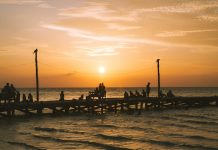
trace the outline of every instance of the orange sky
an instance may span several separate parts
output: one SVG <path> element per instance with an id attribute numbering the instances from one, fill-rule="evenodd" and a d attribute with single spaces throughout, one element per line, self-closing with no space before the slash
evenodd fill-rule
<path id="1" fill-rule="evenodd" d="M 14 83 L 16 87 L 35 87 L 35 71 L 33 51 L 37 48 L 39 49 L 39 74 L 41 87 L 92 87 L 97 85 L 101 81 L 105 82 L 106 86 L 145 86 L 147 81 L 151 82 L 153 86 L 157 86 L 157 72 L 156 59 L 160 57 L 161 75 L 161 86 L 218 86 L 218 0 L 156 0 L 152 1 L 148 0 L 89 0 L 60 0 L 0 0 L 0 78 L 0 86 L 2 87 L 7 82 Z M 105 73 L 101 75 L 97 69 L 102 65 L 105 69 Z"/>

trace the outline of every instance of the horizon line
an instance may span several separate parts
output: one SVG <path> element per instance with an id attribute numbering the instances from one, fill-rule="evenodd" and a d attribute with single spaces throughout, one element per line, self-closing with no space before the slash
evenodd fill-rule
<path id="1" fill-rule="evenodd" d="M 218 86 L 162 86 L 164 87 L 160 87 L 163 88 L 218 88 Z M 107 87 L 106 85 L 106 88 L 146 88 L 146 86 L 109 86 Z M 54 88 L 52 89 L 57 88 L 66 88 L 64 89 L 71 88 L 95 88 L 98 86 L 93 86 L 87 87 L 83 86 L 85 87 L 40 87 L 40 89 L 51 88 L 51 89 Z M 37 88 L 35 87 L 17 87 L 18 89 L 23 88 Z M 153 86 L 150 88 L 158 88 L 157 86 Z"/>

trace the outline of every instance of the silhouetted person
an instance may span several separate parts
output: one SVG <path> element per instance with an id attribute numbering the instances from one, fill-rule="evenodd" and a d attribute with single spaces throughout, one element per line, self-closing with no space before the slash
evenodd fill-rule
<path id="1" fill-rule="evenodd" d="M 6 100 L 8 100 L 10 96 L 10 87 L 8 82 L 3 88 L 2 91 L 2 97 Z"/>
<path id="2" fill-rule="evenodd" d="M 146 93 L 144 89 L 143 88 L 142 95 L 144 97 L 146 97 Z"/>
<path id="3" fill-rule="evenodd" d="M 19 103 L 20 101 L 20 92 L 18 90 L 16 94 L 15 102 Z"/>
<path id="4" fill-rule="evenodd" d="M 102 83 L 100 83 L 98 88 L 100 92 L 102 89 Z"/>
<path id="5" fill-rule="evenodd" d="M 131 91 L 130 92 L 130 97 L 135 97 L 134 93 Z"/>
<path id="6" fill-rule="evenodd" d="M 61 91 L 60 96 L 60 101 L 64 101 L 64 91 Z"/>
<path id="7" fill-rule="evenodd" d="M 10 93 L 9 91 L 10 95 L 10 99 L 11 98 L 15 100 L 16 93 L 16 89 L 12 83 L 10 87 Z"/>
<path id="8" fill-rule="evenodd" d="M 84 95 L 82 94 L 79 98 L 79 100 L 83 100 L 84 99 Z"/>
<path id="9" fill-rule="evenodd" d="M 150 82 L 149 81 L 146 87 L 146 93 L 147 97 L 149 97 L 150 91 L 151 90 L 150 86 Z"/>
<path id="10" fill-rule="evenodd" d="M 102 97 L 106 97 L 106 88 L 103 82 L 102 84 L 101 91 L 101 95 Z"/>
<path id="11" fill-rule="evenodd" d="M 175 97 L 175 96 L 172 91 L 173 90 L 169 90 L 167 93 L 167 97 L 171 97 L 169 98 Z"/>
<path id="12" fill-rule="evenodd" d="M 124 95 L 124 100 L 127 100 L 129 97 L 129 95 L 125 90 Z"/>
<path id="13" fill-rule="evenodd" d="M 139 97 L 141 96 L 139 92 L 136 90 L 135 93 L 136 96 Z"/>
<path id="14" fill-rule="evenodd" d="M 26 96 L 24 93 L 22 97 L 22 102 L 26 102 L 27 101 Z"/>
<path id="15" fill-rule="evenodd" d="M 160 95 L 160 97 L 166 97 L 166 93 L 165 95 L 161 89 L 159 93 Z"/>
<path id="16" fill-rule="evenodd" d="M 33 97 L 31 93 L 29 93 L 28 96 L 28 102 L 33 102 Z"/>
<path id="17" fill-rule="evenodd" d="M 9 83 L 5 83 L 7 84 L 3 87 L 2 92 L 2 93 L 7 92 L 11 91 L 10 90 L 10 88 Z"/>
<path id="18" fill-rule="evenodd" d="M 99 89 L 97 87 L 94 92 L 96 96 L 99 96 Z"/>

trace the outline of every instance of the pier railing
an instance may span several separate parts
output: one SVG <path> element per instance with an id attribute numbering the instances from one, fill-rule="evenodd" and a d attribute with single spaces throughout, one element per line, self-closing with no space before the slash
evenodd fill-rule
<path id="1" fill-rule="evenodd" d="M 101 114 L 109 112 L 128 111 L 134 111 L 140 113 L 144 110 L 160 109 L 175 108 L 203 107 L 204 106 L 218 106 L 218 96 L 212 97 L 186 97 L 164 98 L 159 98 L 155 97 L 145 98 L 140 97 L 136 98 L 130 98 L 126 99 L 120 98 L 111 98 L 96 100 L 73 100 L 57 101 L 57 100 L 33 102 L 23 102 L 17 103 L 13 102 L 9 103 L 0 103 L 0 116 L 6 116 L 11 117 L 17 115 L 31 115 L 54 114 L 59 114 L 82 113 L 99 113 Z"/>

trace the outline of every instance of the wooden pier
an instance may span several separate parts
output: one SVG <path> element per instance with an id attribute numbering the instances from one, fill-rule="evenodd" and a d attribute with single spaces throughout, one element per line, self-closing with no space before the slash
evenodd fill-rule
<path id="1" fill-rule="evenodd" d="M 177 108 L 201 107 L 208 106 L 218 106 L 218 96 L 212 97 L 186 97 L 164 98 L 159 98 L 155 97 L 147 98 L 131 98 L 127 99 L 119 98 L 110 98 L 99 100 L 76 100 L 54 101 L 45 101 L 35 102 L 29 103 L 31 102 L 27 102 L 13 103 L 15 102 L 7 103 L 0 103 L 0 116 L 11 117 L 18 115 L 32 115 L 55 114 L 59 114 L 82 113 L 97 113 L 101 114 L 109 112 L 128 111 L 135 111 L 139 113 L 144 110 L 160 109 Z"/>

